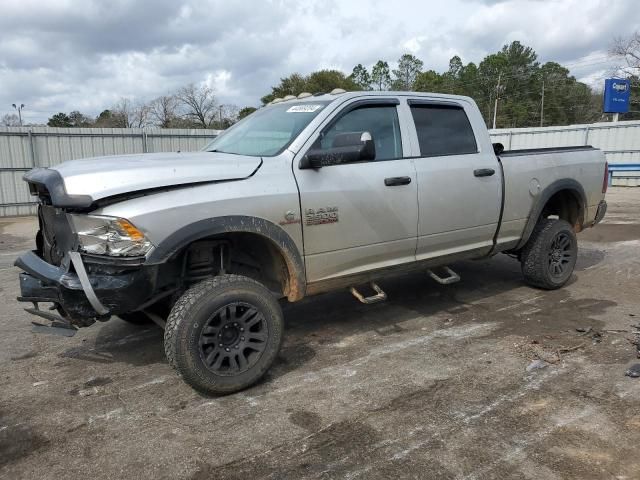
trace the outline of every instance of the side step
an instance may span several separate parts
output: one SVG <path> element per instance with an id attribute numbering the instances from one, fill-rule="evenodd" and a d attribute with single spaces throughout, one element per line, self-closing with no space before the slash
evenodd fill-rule
<path id="1" fill-rule="evenodd" d="M 364 304 L 372 304 L 381 302 L 387 300 L 387 295 L 376 283 L 372 282 L 370 284 L 371 288 L 377 293 L 374 296 L 364 297 L 355 287 L 351 287 L 350 291 L 355 298 Z"/>
<path id="2" fill-rule="evenodd" d="M 435 273 L 431 270 L 426 270 L 432 279 L 439 283 L 443 285 L 447 285 L 459 282 L 461 279 L 459 275 L 447 266 L 445 266 L 441 268 L 444 270 L 448 276 L 444 278 Z"/>

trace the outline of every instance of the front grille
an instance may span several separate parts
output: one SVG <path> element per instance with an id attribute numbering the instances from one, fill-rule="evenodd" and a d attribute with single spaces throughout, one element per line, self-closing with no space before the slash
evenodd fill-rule
<path id="1" fill-rule="evenodd" d="M 60 266 L 67 252 L 71 250 L 73 246 L 73 234 L 66 215 L 63 210 L 53 207 L 44 205 L 40 205 L 38 209 L 38 214 L 40 229 L 37 239 L 37 244 L 38 252 L 44 260 L 53 265 Z"/>

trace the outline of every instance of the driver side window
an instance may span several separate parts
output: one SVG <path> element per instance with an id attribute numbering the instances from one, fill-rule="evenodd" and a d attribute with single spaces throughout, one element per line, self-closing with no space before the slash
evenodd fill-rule
<path id="1" fill-rule="evenodd" d="M 376 161 L 402 158 L 402 147 L 399 122 L 396 105 L 364 105 L 346 113 L 331 125 L 315 143 L 314 148 L 322 150 L 326 150 L 335 147 L 334 142 L 336 135 L 351 132 L 369 132 L 375 144 Z"/>

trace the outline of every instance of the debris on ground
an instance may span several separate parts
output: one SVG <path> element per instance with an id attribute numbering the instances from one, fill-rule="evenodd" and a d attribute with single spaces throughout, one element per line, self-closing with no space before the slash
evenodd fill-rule
<path id="1" fill-rule="evenodd" d="M 539 359 L 537 359 L 533 361 L 526 367 L 526 371 L 529 372 L 547 367 L 548 366 L 547 362 L 544 361 Z"/>
<path id="2" fill-rule="evenodd" d="M 517 349 L 532 361 L 527 367 L 527 372 L 541 367 L 533 363 L 538 360 L 546 364 L 556 364 L 560 362 L 563 354 L 570 353 L 585 347 L 585 343 L 584 342 L 574 346 L 552 345 L 548 343 L 543 343 L 539 340 L 535 339 L 527 343 L 515 345 Z"/>
<path id="3" fill-rule="evenodd" d="M 640 377 L 640 364 L 633 364 L 625 373 L 625 375 L 633 378 L 637 378 Z"/>

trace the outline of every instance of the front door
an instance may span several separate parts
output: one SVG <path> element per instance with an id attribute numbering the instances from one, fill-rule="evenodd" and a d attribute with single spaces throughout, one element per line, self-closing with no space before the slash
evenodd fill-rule
<path id="1" fill-rule="evenodd" d="M 357 100 L 348 104 L 329 120 L 326 126 L 310 141 L 314 148 L 326 149 L 331 147 L 336 134 L 347 132 L 370 132 L 377 150 L 375 161 L 350 163 L 327 166 L 317 169 L 299 169 L 297 160 L 309 149 L 309 142 L 294 161 L 294 171 L 300 192 L 307 280 L 311 283 L 402 263 L 414 261 L 417 230 L 417 186 L 415 169 L 411 160 L 403 158 L 408 142 L 403 148 L 403 134 L 398 117 L 398 100 L 377 98 L 370 100 Z"/>

